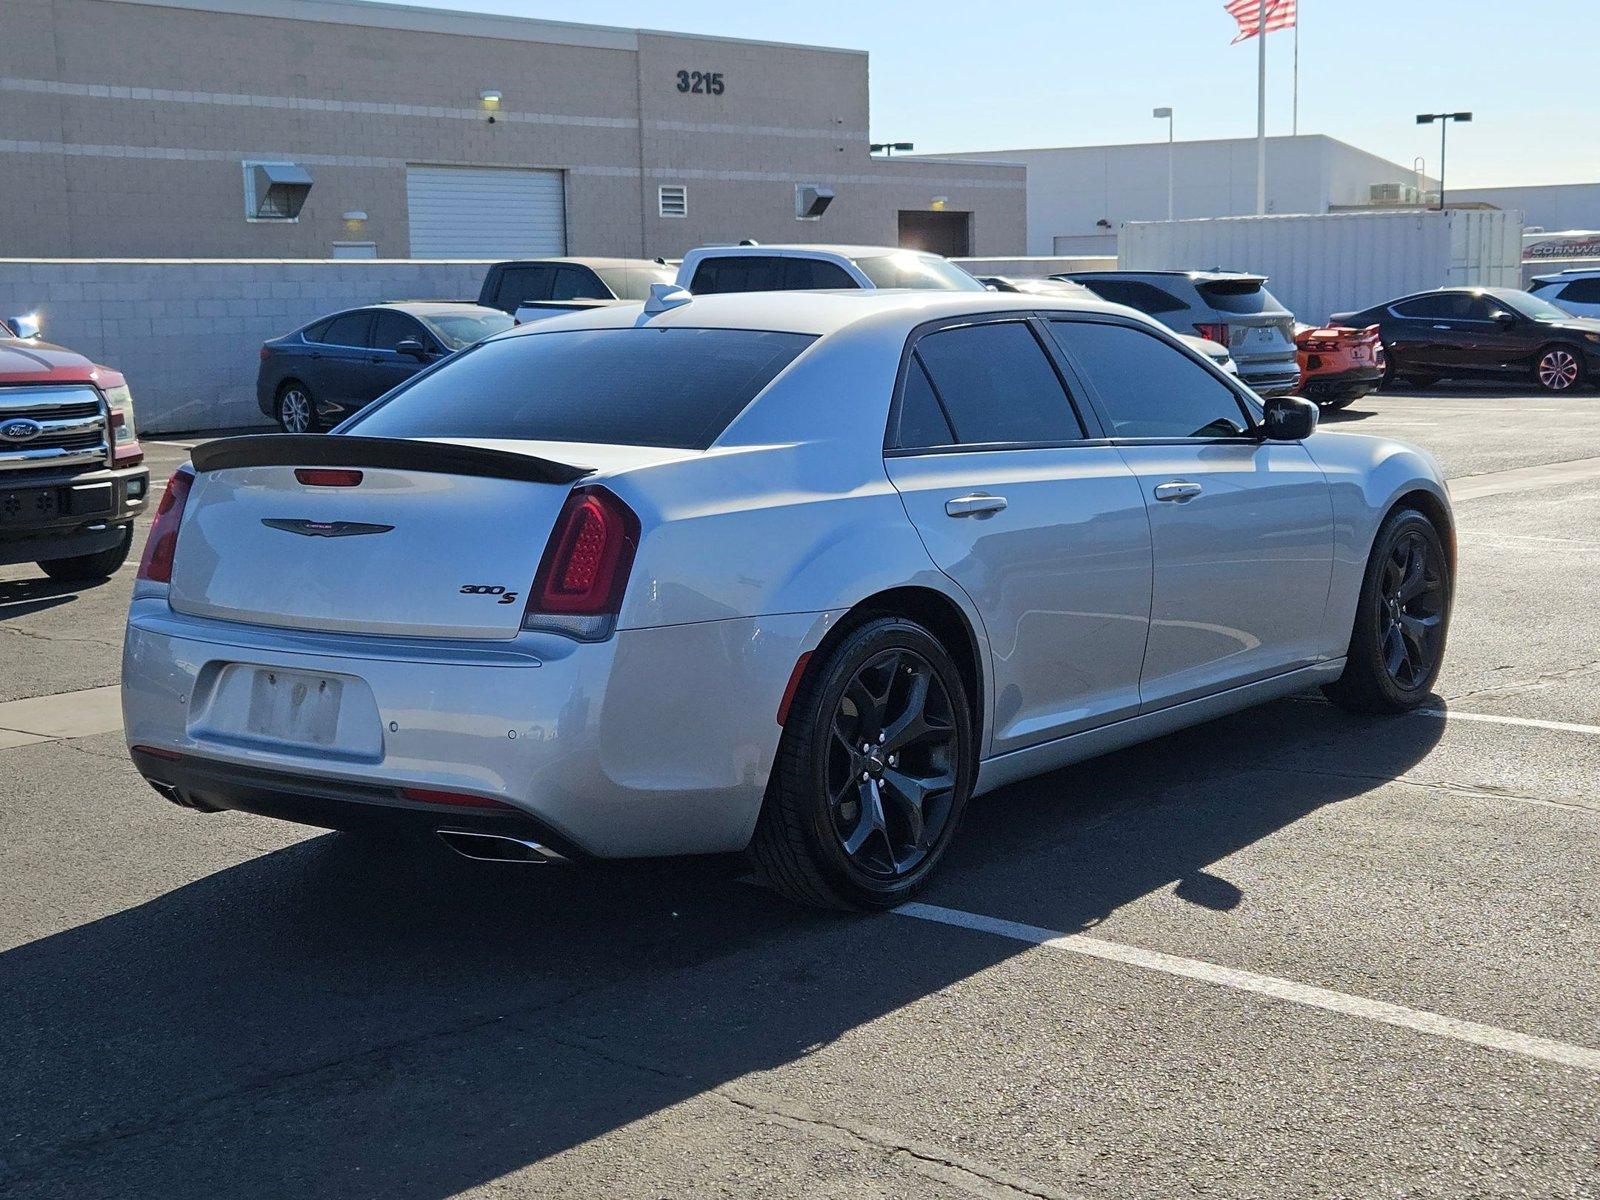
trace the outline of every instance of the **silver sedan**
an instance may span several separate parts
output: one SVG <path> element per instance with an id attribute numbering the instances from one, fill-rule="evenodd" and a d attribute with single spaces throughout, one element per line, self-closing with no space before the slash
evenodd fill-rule
<path id="1" fill-rule="evenodd" d="M 475 858 L 528 861 L 746 851 L 774 886 L 806 904 L 869 908 L 899 904 L 935 870 L 972 795 L 1273 698 L 1317 687 L 1349 709 L 1399 713 L 1428 698 L 1445 647 L 1455 556 L 1449 499 L 1434 461 L 1406 444 L 1317 429 L 1315 407 L 1292 397 L 1265 402 L 1147 317 L 1099 301 L 985 293 L 788 293 L 700 297 L 661 287 L 650 302 L 554 319 L 491 339 L 414 378 L 327 437 L 245 437 L 203 445 L 167 487 L 129 613 L 122 682 L 127 736 L 138 769 L 164 797 L 196 810 L 238 809 L 333 828 L 413 831 Z"/>

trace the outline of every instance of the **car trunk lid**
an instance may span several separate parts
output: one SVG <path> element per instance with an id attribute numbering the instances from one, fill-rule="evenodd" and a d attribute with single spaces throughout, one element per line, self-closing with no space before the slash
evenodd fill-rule
<path id="1" fill-rule="evenodd" d="M 571 485 L 589 473 L 589 468 L 473 444 L 354 437 L 270 436 L 207 443 L 193 453 L 196 478 L 185 512 L 168 599 L 174 610 L 191 615 L 271 626 L 360 634 L 507 640 L 519 631 L 527 592 Z"/>

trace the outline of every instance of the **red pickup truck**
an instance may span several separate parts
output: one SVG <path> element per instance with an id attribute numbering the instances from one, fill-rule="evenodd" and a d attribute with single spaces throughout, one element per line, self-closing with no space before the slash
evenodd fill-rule
<path id="1" fill-rule="evenodd" d="M 37 324 L 24 317 L 10 325 L 0 320 L 0 565 L 34 562 L 52 578 L 77 581 L 103 578 L 115 572 L 129 555 L 134 517 L 144 508 L 150 481 L 135 434 L 130 393 L 122 375 L 71 351 L 39 340 Z"/>

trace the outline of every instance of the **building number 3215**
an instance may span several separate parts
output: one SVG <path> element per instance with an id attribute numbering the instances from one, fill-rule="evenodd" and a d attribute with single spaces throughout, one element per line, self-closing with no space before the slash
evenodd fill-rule
<path id="1" fill-rule="evenodd" d="M 677 90 L 681 93 L 721 95 L 725 92 L 724 78 L 722 73 L 680 70 L 676 72 Z"/>

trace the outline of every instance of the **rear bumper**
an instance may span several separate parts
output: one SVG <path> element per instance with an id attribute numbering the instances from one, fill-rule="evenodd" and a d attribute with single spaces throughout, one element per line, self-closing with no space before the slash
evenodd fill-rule
<path id="1" fill-rule="evenodd" d="M 826 615 L 788 615 L 619 632 L 608 643 L 582 644 L 554 635 L 525 634 L 507 642 L 473 642 L 365 637 L 268 629 L 174 614 L 162 597 L 146 596 L 132 605 L 124 650 L 123 705 L 127 743 L 163 752 L 133 754 L 139 770 L 170 797 L 328 827 L 471 828 L 464 820 L 528 826 L 531 838 L 572 856 L 621 857 L 724 852 L 744 848 L 752 834 L 781 730 L 774 718 L 795 659 L 821 640 Z M 238 701 L 250 692 L 218 684 L 226 671 L 261 667 L 339 678 L 353 700 L 333 742 L 315 747 L 275 740 Z M 509 804 L 511 812 L 413 804 L 399 797 L 401 787 L 463 793 Z"/>
<path id="2" fill-rule="evenodd" d="M 0 472 L 0 565 L 46 561 L 109 550 L 123 538 L 123 531 L 148 503 L 148 470 L 142 466 L 74 473 L 34 471 Z"/>
<path id="3" fill-rule="evenodd" d="M 1383 369 L 1372 365 L 1339 371 L 1321 372 L 1307 376 L 1302 387 L 1303 393 L 1310 396 L 1329 395 L 1364 394 L 1374 389 L 1382 381 Z"/>
<path id="4" fill-rule="evenodd" d="M 1298 388 L 1302 379 L 1297 359 L 1292 355 L 1285 358 L 1279 358 L 1251 361 L 1235 359 L 1240 379 L 1261 396 L 1266 397 L 1293 394 Z"/>

